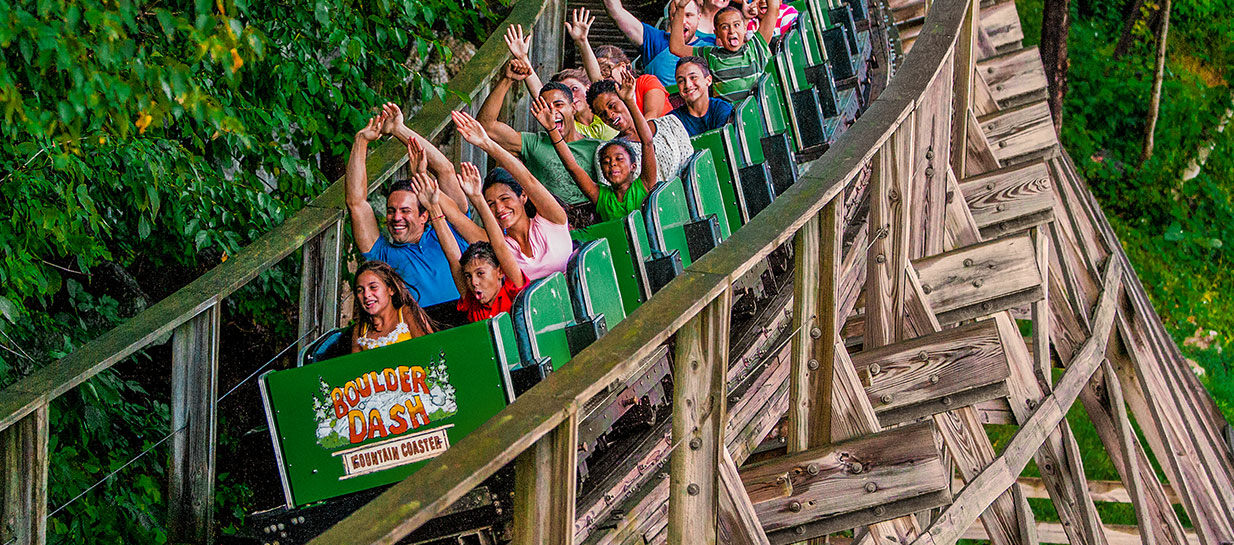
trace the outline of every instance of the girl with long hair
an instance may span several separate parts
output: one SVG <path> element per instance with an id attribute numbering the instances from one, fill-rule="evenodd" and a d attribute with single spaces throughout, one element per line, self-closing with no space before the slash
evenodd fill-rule
<path id="1" fill-rule="evenodd" d="M 359 319 L 352 331 L 351 353 L 380 347 L 412 339 L 432 333 L 433 329 L 429 318 L 411 295 L 405 284 L 392 267 L 383 261 L 366 261 L 358 268 L 355 281 L 354 315 Z"/>

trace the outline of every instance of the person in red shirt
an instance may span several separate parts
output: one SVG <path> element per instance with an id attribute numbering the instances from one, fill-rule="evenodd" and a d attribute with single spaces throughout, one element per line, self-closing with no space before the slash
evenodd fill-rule
<path id="1" fill-rule="evenodd" d="M 521 271 L 508 244 L 493 245 L 479 240 L 460 255 L 450 233 L 440 236 L 440 243 L 450 265 L 452 277 L 461 295 L 456 308 L 466 314 L 469 322 L 475 322 L 494 317 L 503 312 L 510 312 L 515 297 L 530 284 L 530 279 Z M 495 217 L 484 200 L 480 175 L 477 167 L 467 162 L 460 164 L 458 179 L 465 195 L 480 215 L 490 241 L 503 239 L 504 235 Z M 448 221 L 438 205 L 440 192 L 430 177 L 416 174 L 411 182 L 424 201 L 428 203 L 430 218 L 434 225 Z"/>

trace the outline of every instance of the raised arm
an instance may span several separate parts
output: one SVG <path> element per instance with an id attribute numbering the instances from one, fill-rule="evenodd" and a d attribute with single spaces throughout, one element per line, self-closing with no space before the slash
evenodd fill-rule
<path id="1" fill-rule="evenodd" d="M 781 0 L 767 0 L 768 6 L 760 20 L 758 32 L 763 38 L 765 42 L 769 43 L 772 38 L 780 14 L 781 4 Z"/>
<path id="2" fill-rule="evenodd" d="M 495 83 L 490 94 L 482 105 L 477 116 L 479 122 L 497 143 L 505 149 L 516 153 L 522 150 L 521 136 L 519 132 L 497 119 L 504 102 L 506 96 L 517 81 L 521 81 L 530 75 L 530 67 L 516 59 L 511 59 L 507 64 Z"/>
<path id="3" fill-rule="evenodd" d="M 594 181 L 586 171 L 579 166 L 570 149 L 557 127 L 554 118 L 554 114 L 543 97 L 536 97 L 532 104 L 531 111 L 534 117 L 547 132 L 560 159 L 575 183 L 586 196 L 594 203 L 598 200 L 598 189 Z M 566 123 L 572 120 L 565 120 Z"/>
<path id="4" fill-rule="evenodd" d="M 529 72 L 524 82 L 531 97 L 538 96 L 543 85 L 542 81 L 534 69 L 529 58 L 529 53 L 532 36 L 531 31 L 525 34 L 521 25 L 517 24 L 508 26 L 505 38 L 506 43 L 511 52 L 513 58 L 521 61 L 526 64 Z"/>
<path id="5" fill-rule="evenodd" d="M 630 42 L 637 46 L 642 46 L 644 41 L 643 30 L 643 25 L 641 21 L 624 7 L 621 0 L 603 0 L 604 6 L 607 13 L 613 20 L 617 26 Z"/>
<path id="6" fill-rule="evenodd" d="M 684 34 L 684 20 L 685 12 L 684 7 L 690 0 L 672 0 L 675 4 L 675 9 L 671 10 L 671 16 L 669 46 L 670 53 L 679 57 L 689 56 L 693 54 L 693 48 L 686 44 Z"/>
<path id="7" fill-rule="evenodd" d="M 589 42 L 589 29 L 595 19 L 586 8 L 578 8 L 572 11 L 570 19 L 566 21 L 565 26 L 568 34 L 578 50 L 585 70 L 589 79 L 593 82 L 603 80 L 597 58 Z"/>
<path id="8" fill-rule="evenodd" d="M 473 163 L 465 162 L 460 164 L 459 178 L 467 195 L 479 213 L 499 264 L 506 277 L 516 286 L 522 286 L 525 282 L 523 274 L 509 245 L 504 242 L 504 234 L 491 210 L 484 201 L 481 178 L 479 171 Z"/>
<path id="9" fill-rule="evenodd" d="M 649 193 L 658 181 L 658 172 L 654 149 L 653 136 L 645 116 L 637 109 L 635 91 L 635 79 L 631 70 L 621 67 L 617 72 L 620 84 L 618 91 L 619 96 L 626 105 L 632 116 L 637 134 L 641 142 L 642 170 L 639 177 Z"/>
<path id="10" fill-rule="evenodd" d="M 409 160 L 414 172 L 429 172 L 436 178 L 441 190 L 458 206 L 466 211 L 467 201 L 458 183 L 451 162 L 440 150 L 425 138 L 405 125 L 403 112 L 395 103 L 388 103 L 382 107 L 387 118 L 384 129 L 407 145 Z"/>
<path id="11" fill-rule="evenodd" d="M 421 203 L 428 211 L 431 223 L 437 234 L 438 241 L 449 265 L 455 285 L 460 294 L 466 293 L 468 287 L 463 274 L 461 263 L 461 253 L 459 246 L 444 216 L 441 205 L 442 201 L 438 187 L 426 173 L 414 173 L 410 181 L 412 188 Z"/>
<path id="12" fill-rule="evenodd" d="M 384 112 L 369 120 L 366 126 L 356 134 L 348 161 L 345 179 L 346 201 L 351 219 L 353 233 L 357 247 L 363 252 L 371 251 L 380 233 L 374 212 L 368 201 L 368 180 L 366 164 L 368 145 L 380 136 L 385 117 Z"/>
<path id="13" fill-rule="evenodd" d="M 559 225 L 567 225 L 567 218 L 564 210 L 548 190 L 535 178 L 521 161 L 487 135 L 482 125 L 465 112 L 454 111 L 452 117 L 461 136 L 468 142 L 478 147 L 493 157 L 500 166 L 507 169 L 517 182 L 522 186 L 527 197 L 535 206 L 539 214 L 552 223 Z"/>

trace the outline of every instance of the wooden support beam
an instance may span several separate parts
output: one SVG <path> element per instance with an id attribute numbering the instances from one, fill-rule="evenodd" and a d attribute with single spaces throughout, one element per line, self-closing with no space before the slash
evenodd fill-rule
<path id="1" fill-rule="evenodd" d="M 880 149 L 873 159 L 874 169 L 871 179 L 869 220 L 871 241 L 866 252 L 866 313 L 865 348 L 870 349 L 886 345 L 902 337 L 904 286 L 904 271 L 908 265 L 909 219 L 907 182 L 910 176 L 914 116 L 910 115 L 895 131 L 892 136 Z"/>
<path id="2" fill-rule="evenodd" d="M 176 432 L 171 443 L 170 467 L 168 477 L 168 532 L 171 543 L 212 544 L 214 537 L 213 511 L 214 505 L 216 418 L 220 309 L 217 302 L 175 329 L 172 342 L 171 421 L 172 431 Z"/>
<path id="3" fill-rule="evenodd" d="M 1131 460 L 1136 454 L 1134 447 L 1138 440 L 1128 418 L 1120 384 L 1112 366 L 1108 360 L 1103 362 L 1103 384 L 1109 399 L 1109 408 L 1114 417 L 1113 421 L 1115 432 L 1121 439 L 1121 453 L 1124 460 Z M 1154 522 L 1151 517 L 1143 481 L 1147 478 L 1139 472 L 1133 465 L 1129 471 L 1124 471 L 1126 488 L 1136 515 L 1137 525 L 1143 545 L 1156 545 Z M 1152 479 L 1152 475 L 1146 477 Z"/>
<path id="4" fill-rule="evenodd" d="M 831 442 L 831 402 L 832 380 L 838 331 L 837 299 L 841 273 L 843 228 L 841 213 L 842 199 L 832 199 L 818 216 L 803 226 L 794 240 L 795 258 L 793 330 L 797 332 L 792 339 L 793 353 L 790 388 L 788 451 L 795 452 Z"/>
<path id="5" fill-rule="evenodd" d="M 978 227 L 966 203 L 966 198 L 954 174 L 949 167 L 947 175 L 947 203 L 944 250 L 948 252 L 955 249 L 976 244 L 981 241 Z"/>
<path id="6" fill-rule="evenodd" d="M 41 405 L 9 427 L 0 431 L 0 459 L 4 464 L 0 479 L 0 542 L 15 545 L 43 545 L 46 541 L 46 519 L 48 512 L 48 451 L 49 429 L 47 405 Z"/>
<path id="7" fill-rule="evenodd" d="M 699 314 L 688 322 L 677 332 L 674 365 L 673 418 L 673 436 L 676 446 L 670 458 L 670 486 L 668 524 L 668 545 L 703 544 L 710 545 L 716 543 L 719 483 L 716 469 L 721 463 L 721 452 L 725 447 L 723 435 L 727 420 L 725 375 L 728 368 L 729 326 L 731 306 L 731 290 L 726 290 Z"/>
<path id="8" fill-rule="evenodd" d="M 1054 195 L 1049 170 L 1045 162 L 1037 161 L 994 170 L 964 179 L 959 183 L 965 200 L 983 239 L 989 240 L 1049 223 L 1053 220 Z"/>
<path id="9" fill-rule="evenodd" d="M 885 350 L 906 344 L 910 349 L 917 348 L 920 355 L 912 356 L 920 360 L 931 361 L 931 352 L 922 346 L 913 346 L 922 339 L 944 339 L 954 343 L 954 334 L 961 334 L 974 354 L 994 355 L 995 364 L 987 364 L 988 373 L 999 378 L 996 383 L 983 385 L 942 398 L 941 410 L 933 411 L 933 418 L 956 468 L 965 482 L 971 482 L 980 471 L 995 460 L 995 451 L 981 424 L 977 411 L 965 397 L 976 391 L 988 391 L 995 387 L 1005 396 L 1006 391 L 1005 380 L 1008 376 L 1008 363 L 997 330 L 992 321 L 979 322 L 950 330 L 942 330 L 930 307 L 926 303 L 926 295 L 915 277 L 915 272 L 911 266 L 907 272 L 909 288 L 905 314 L 916 330 L 929 330 L 930 334 L 925 337 L 892 345 Z M 1035 544 L 1032 512 L 1016 486 L 1012 490 L 999 496 L 981 516 L 981 521 L 996 544 Z M 960 374 L 980 374 L 975 366 L 972 372 Z M 964 380 L 958 376 L 950 380 Z"/>
<path id="10" fill-rule="evenodd" d="M 949 474 L 943 465 L 932 423 L 924 422 L 784 456 L 741 469 L 741 477 L 760 520 L 773 542 L 792 541 L 824 535 L 813 528 L 824 519 L 863 510 L 889 518 L 885 510 L 879 512 L 876 507 L 925 496 L 935 497 L 949 488 Z M 876 522 L 879 518 L 871 518 L 864 523 Z M 806 527 L 804 532 L 794 530 Z"/>
<path id="11" fill-rule="evenodd" d="M 314 338 L 338 326 L 339 318 L 341 255 L 342 250 L 341 221 L 336 221 L 303 246 L 298 326 L 301 348 L 312 342 Z"/>
<path id="12" fill-rule="evenodd" d="M 959 125 L 963 126 L 966 137 L 965 144 L 965 151 L 967 155 L 964 177 L 976 175 L 998 169 L 1003 166 L 986 134 L 982 129 L 975 114 L 969 111 L 965 119 Z"/>
<path id="13" fill-rule="evenodd" d="M 914 545 L 948 545 L 956 542 L 964 532 L 995 499 L 1015 483 L 1015 476 L 1021 472 L 1049 435 L 1065 418 L 1065 408 L 1072 405 L 1079 393 L 1103 360 L 1115 309 L 1115 302 L 1122 286 L 1121 267 L 1117 261 L 1111 261 L 1107 266 L 1093 334 L 1084 344 L 1052 394 L 1045 398 L 1021 427 L 998 458 L 971 481 L 936 521 L 914 541 Z"/>
<path id="14" fill-rule="evenodd" d="M 577 451 L 578 419 L 576 410 L 571 410 L 564 420 L 520 455 L 516 461 L 514 511 L 514 544 L 519 545 L 570 545 L 574 543 L 574 529 L 577 482 Z"/>
<path id="15" fill-rule="evenodd" d="M 1136 526 L 1112 525 L 1103 525 L 1103 533 L 1108 536 L 1110 545 L 1142 545 L 1139 531 Z M 1063 524 L 1054 522 L 1037 522 L 1036 529 L 1041 543 L 1058 544 L 1071 544 Z M 963 539 L 982 540 L 987 539 L 986 535 L 980 527 L 973 526 L 963 533 Z M 1200 541 L 1194 532 L 1187 532 L 1184 544 L 1201 545 Z"/>
<path id="16" fill-rule="evenodd" d="M 989 399 L 1004 397 L 1007 391 L 1004 383 L 1009 374 L 1007 360 L 1000 341 L 997 327 L 991 319 L 929 334 L 876 349 L 860 352 L 852 359 L 859 373 L 870 378 L 866 394 L 879 416 L 880 423 L 885 427 Z M 975 398 L 965 396 L 976 392 L 988 392 Z"/>
<path id="17" fill-rule="evenodd" d="M 1132 503 L 1131 495 L 1122 481 L 1089 480 L 1086 485 L 1094 502 L 1121 503 Z M 1050 499 L 1045 483 L 1041 478 L 1021 476 L 1017 480 L 1027 499 Z M 1169 483 L 1158 483 L 1163 491 L 1166 504 L 1179 504 L 1179 499 Z M 1103 369 L 1099 369 L 1094 376 L 1100 375 L 1104 377 L 1106 373 Z"/>
<path id="18" fill-rule="evenodd" d="M 947 324 L 979 317 L 1038 300 L 1043 296 L 1043 284 L 1034 250 L 1034 244 L 1029 234 L 1021 234 L 962 248 L 914 261 L 914 265 L 928 299 L 928 304 L 941 323 Z"/>
<path id="19" fill-rule="evenodd" d="M 1034 369 L 1038 374 L 1038 380 L 1044 385 L 1047 393 L 1052 383 L 1052 376 L 1050 350 L 1050 324 L 1049 289 L 1044 289 L 1042 299 L 1033 303 L 1032 308 Z M 1047 282 L 1049 277 L 1049 238 L 1041 226 L 1037 226 L 1032 230 L 1032 234 L 1040 277 Z"/>
<path id="20" fill-rule="evenodd" d="M 967 141 L 969 136 L 964 120 L 972 109 L 973 103 L 973 84 L 977 55 L 977 45 L 980 23 L 980 0 L 969 0 L 958 35 L 954 51 L 953 85 L 954 95 L 953 109 L 960 118 L 960 122 L 952 124 L 951 141 L 952 146 L 950 166 L 955 173 L 961 177 L 967 172 L 968 152 L 969 146 Z"/>
<path id="21" fill-rule="evenodd" d="M 737 467 L 726 449 L 722 449 L 722 462 L 719 468 L 719 474 L 721 490 L 719 508 L 719 518 L 720 526 L 718 542 L 730 545 L 769 545 L 768 539 L 761 525 L 754 507 L 744 487 Z"/>

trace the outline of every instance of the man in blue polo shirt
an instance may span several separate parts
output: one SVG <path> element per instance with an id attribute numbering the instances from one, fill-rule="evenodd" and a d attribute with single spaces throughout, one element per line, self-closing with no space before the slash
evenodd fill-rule
<path id="1" fill-rule="evenodd" d="M 412 170 L 427 171 L 436 176 L 441 191 L 454 203 L 459 210 L 466 211 L 468 205 L 450 161 L 429 142 L 404 125 L 402 113 L 396 105 L 388 104 L 356 134 L 349 158 L 345 179 L 346 201 L 350 214 L 355 242 L 365 259 L 385 261 L 400 274 L 421 307 L 427 307 L 455 301 L 459 298 L 449 267 L 426 209 L 422 206 L 407 180 L 394 181 L 388 188 L 386 202 L 387 237 L 381 233 L 372 207 L 368 201 L 366 158 L 369 144 L 384 134 L 391 134 L 408 146 Z M 482 230 L 467 221 L 468 225 L 458 225 L 454 235 L 462 252 Z"/>
<path id="2" fill-rule="evenodd" d="M 676 85 L 675 74 L 678 57 L 669 52 L 669 33 L 641 21 L 625 8 L 620 0 L 604 0 L 605 10 L 630 42 L 640 47 L 644 73 L 655 75 L 665 87 Z M 690 45 L 705 46 L 714 45 L 714 35 L 695 33 L 700 17 L 700 11 L 697 2 L 689 2 L 684 8 L 684 24 L 685 42 Z M 675 10 L 676 2 L 669 2 L 669 11 Z"/>

